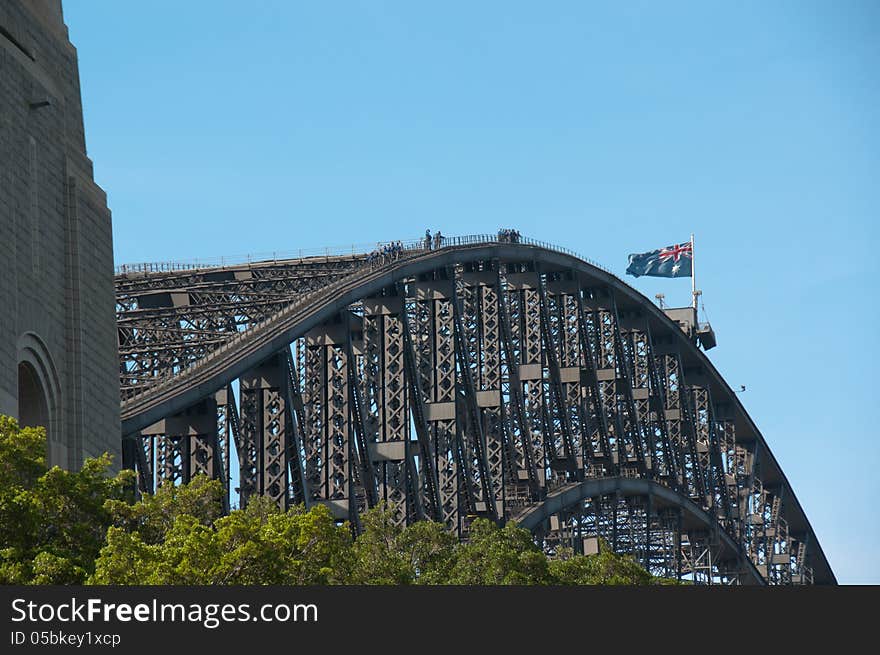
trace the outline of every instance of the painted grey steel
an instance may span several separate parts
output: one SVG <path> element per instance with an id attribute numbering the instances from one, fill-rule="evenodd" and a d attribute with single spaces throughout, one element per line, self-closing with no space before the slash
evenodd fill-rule
<path id="1" fill-rule="evenodd" d="M 587 480 L 558 489 L 548 494 L 542 503 L 537 504 L 512 517 L 521 527 L 534 531 L 552 516 L 592 498 L 617 494 L 626 497 L 652 497 L 656 504 L 659 500 L 663 505 L 682 511 L 687 517 L 700 524 L 707 530 L 716 530 L 720 539 L 731 552 L 735 552 L 741 547 L 724 531 L 718 529 L 714 518 L 689 499 L 656 482 L 650 480 L 629 478 L 600 478 Z M 746 575 L 742 577 L 745 584 L 764 584 L 765 580 L 752 564 L 747 567 Z"/>
<path id="2" fill-rule="evenodd" d="M 311 258 L 214 269 L 125 274 L 117 276 L 124 438 L 142 445 L 127 449 L 131 465 L 175 481 L 194 474 L 193 455 L 212 443 L 192 417 L 181 435 L 168 431 L 207 399 L 238 381 L 239 417 L 230 402 L 226 414 L 236 438 L 243 501 L 252 493 L 268 494 L 281 505 L 323 503 L 358 530 L 358 514 L 382 500 L 402 524 L 428 517 L 443 521 L 465 540 L 473 517 L 524 520 L 548 553 L 590 552 L 601 537 L 618 550 L 634 553 L 652 572 L 707 583 L 835 583 L 834 576 L 800 505 L 759 431 L 691 335 L 642 295 L 606 271 L 542 242 L 512 243 L 484 235 L 454 238 L 435 251 L 413 246 L 381 263 L 360 256 Z M 153 441 L 164 448 L 148 460 Z M 226 462 L 228 448 L 210 461 Z"/>

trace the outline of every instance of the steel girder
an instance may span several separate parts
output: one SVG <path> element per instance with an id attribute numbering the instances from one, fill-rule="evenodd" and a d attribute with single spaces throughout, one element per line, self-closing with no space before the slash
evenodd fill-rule
<path id="1" fill-rule="evenodd" d="M 431 517 L 465 538 L 472 518 L 521 519 L 550 553 L 591 552 L 600 537 L 618 551 L 631 553 L 653 573 L 707 583 L 797 583 L 835 581 L 798 503 L 756 428 L 697 346 L 649 302 L 607 274 L 540 249 L 507 247 L 427 252 L 377 271 L 355 259 L 326 263 L 324 288 L 302 279 L 303 262 L 255 265 L 246 276 L 240 268 L 139 280 L 119 279 L 120 332 L 137 337 L 120 343 L 121 370 L 133 380 L 136 370 L 149 375 L 122 405 L 126 426 L 126 464 L 138 470 L 141 488 L 148 492 L 164 481 L 182 482 L 201 472 L 228 482 L 233 443 L 239 470 L 239 502 L 258 492 L 282 505 L 323 503 L 358 530 L 358 515 L 382 500 L 400 525 Z M 163 395 L 192 397 L 201 389 L 208 394 L 155 422 Z M 146 291 L 169 296 L 143 303 L 124 301 Z M 177 376 L 180 383 L 148 384 Z M 238 334 L 257 320 L 265 323 Z"/>
<path id="2" fill-rule="evenodd" d="M 148 274 L 135 272 L 116 275 L 117 322 L 120 362 L 120 385 L 123 400 L 169 375 L 179 371 L 226 343 L 240 332 L 270 317 L 302 295 L 315 291 L 365 265 L 364 255 L 321 257 L 273 262 L 263 262 L 226 268 Z"/>

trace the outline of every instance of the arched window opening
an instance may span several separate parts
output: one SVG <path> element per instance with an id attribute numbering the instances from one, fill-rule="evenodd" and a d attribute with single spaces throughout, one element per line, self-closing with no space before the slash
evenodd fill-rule
<path id="1" fill-rule="evenodd" d="M 32 427 L 41 426 L 46 428 L 48 434 L 50 421 L 47 397 L 36 371 L 30 363 L 23 362 L 18 365 L 18 408 L 19 424 L 24 427 Z"/>

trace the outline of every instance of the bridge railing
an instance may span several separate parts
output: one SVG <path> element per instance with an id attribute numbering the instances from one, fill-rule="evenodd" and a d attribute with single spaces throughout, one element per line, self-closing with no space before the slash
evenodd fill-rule
<path id="1" fill-rule="evenodd" d="M 614 274 L 609 269 L 595 261 L 572 250 L 549 242 L 525 236 L 508 236 L 501 234 L 475 234 L 459 236 L 443 237 L 442 247 L 476 245 L 498 243 L 514 243 L 534 246 L 572 256 L 582 260 L 608 273 Z"/>
<path id="2" fill-rule="evenodd" d="M 171 272 L 193 270 L 210 267 L 218 267 L 218 264 L 200 264 L 196 262 L 183 263 L 179 262 L 145 262 L 139 263 L 122 264 L 115 267 L 115 275 L 122 275 L 132 273 L 150 273 Z"/>
<path id="3" fill-rule="evenodd" d="M 186 262 L 152 262 L 121 264 L 115 267 L 116 275 L 139 273 L 156 273 L 198 270 L 279 261 L 303 260 L 324 257 L 350 257 L 361 258 L 373 251 L 398 242 L 406 250 L 419 248 L 424 243 L 424 239 L 411 239 L 379 242 L 370 245 L 366 243 L 303 249 L 270 251 L 202 259 Z"/>
<path id="4" fill-rule="evenodd" d="M 280 318 L 307 307 L 316 299 L 322 297 L 332 297 L 347 286 L 354 277 L 361 274 L 365 269 L 369 270 L 369 276 L 379 275 L 396 267 L 401 261 L 413 259 L 446 248 L 512 243 L 533 246 L 562 253 L 585 261 L 612 275 L 611 271 L 588 259 L 568 249 L 527 237 L 512 238 L 503 235 L 478 234 L 458 236 L 443 237 L 439 248 L 428 247 L 425 239 L 400 242 L 403 248 L 395 254 L 381 255 L 375 260 L 364 259 L 347 273 L 328 285 L 293 298 L 292 302 L 275 314 L 240 331 L 201 358 L 190 362 L 168 375 L 156 379 L 156 384 L 143 384 L 128 386 L 122 389 L 122 403 L 148 392 L 154 392 L 183 383 L 182 376 L 188 376 L 196 366 L 226 354 L 245 339 L 260 333 Z"/>
<path id="5" fill-rule="evenodd" d="M 276 261 L 286 261 L 319 257 L 364 257 L 374 251 L 381 251 L 386 246 L 397 243 L 406 251 L 421 251 L 425 249 L 425 238 L 385 241 L 369 244 L 365 243 L 326 247 L 256 253 L 201 259 L 185 262 L 148 262 L 121 264 L 115 267 L 116 275 L 134 274 L 167 273 Z M 441 247 L 460 246 L 497 243 L 518 243 L 536 246 L 577 257 L 607 272 L 612 272 L 600 264 L 570 249 L 545 241 L 525 236 L 511 237 L 498 234 L 469 234 L 471 235 L 443 236 Z"/>

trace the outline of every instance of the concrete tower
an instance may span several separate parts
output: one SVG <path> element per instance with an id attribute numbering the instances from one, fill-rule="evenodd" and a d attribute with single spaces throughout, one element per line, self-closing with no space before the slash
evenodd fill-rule
<path id="1" fill-rule="evenodd" d="M 45 425 L 49 435 L 49 463 L 76 470 L 85 458 L 109 451 L 119 466 L 119 397 L 116 343 L 111 219 L 104 192 L 93 181 L 92 164 L 86 153 L 76 50 L 69 41 L 60 0 L 1 0 L 0 5 L 0 413 L 16 416 L 22 425 Z"/>

